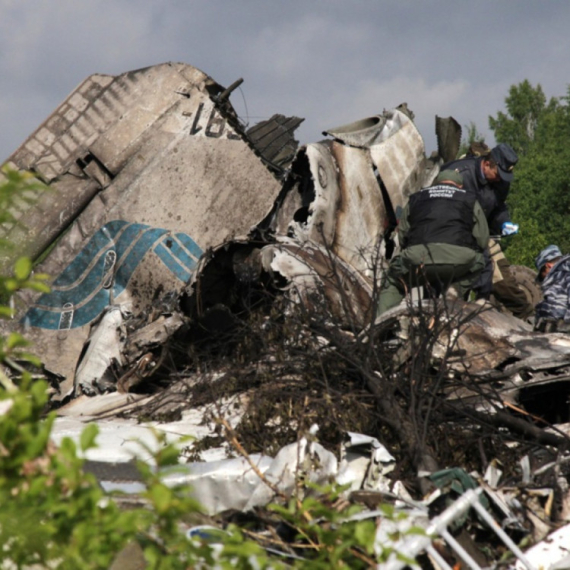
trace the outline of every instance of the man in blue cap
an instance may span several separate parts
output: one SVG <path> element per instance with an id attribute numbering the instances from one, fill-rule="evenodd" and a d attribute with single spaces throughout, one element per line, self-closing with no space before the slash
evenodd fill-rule
<path id="1" fill-rule="evenodd" d="M 543 300 L 536 307 L 536 321 L 535 328 L 546 332 L 563 331 L 567 332 L 570 328 L 570 255 L 563 255 L 557 245 L 549 245 L 540 252 L 535 261 L 538 273 L 537 280 L 540 282 L 543 294 Z"/>
<path id="2" fill-rule="evenodd" d="M 462 175 L 465 189 L 475 193 L 487 219 L 491 235 L 500 236 L 512 235 L 518 233 L 519 225 L 512 223 L 506 201 L 513 176 L 513 171 L 518 159 L 516 152 L 508 145 L 502 143 L 493 148 L 489 153 L 478 156 L 469 156 L 446 164 L 441 168 L 455 170 Z M 474 287 L 479 298 L 489 298 L 491 294 L 518 318 L 526 319 L 533 314 L 534 308 L 516 282 L 510 270 L 510 265 L 503 253 L 500 246 L 495 240 L 491 240 L 485 252 L 486 265 L 478 282 Z"/>
<path id="3" fill-rule="evenodd" d="M 473 192 L 462 190 L 463 180 L 460 174 L 451 170 L 444 170 L 438 175 L 433 185 L 412 194 L 400 217 L 398 228 L 398 236 L 402 251 L 391 260 L 380 293 L 377 311 L 377 316 L 400 303 L 409 288 L 421 285 L 428 286 L 435 295 L 453 284 L 460 296 L 464 296 L 480 273 L 484 266 L 483 250 L 487 245 L 489 237 L 488 225 L 483 211 Z"/>

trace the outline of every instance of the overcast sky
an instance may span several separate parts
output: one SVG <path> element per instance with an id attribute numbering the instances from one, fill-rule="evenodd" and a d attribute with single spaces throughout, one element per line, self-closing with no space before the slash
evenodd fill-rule
<path id="1" fill-rule="evenodd" d="M 453 116 L 463 127 L 473 121 L 489 143 L 494 142 L 488 127 L 488 116 L 502 110 L 509 87 L 527 78 L 533 85 L 541 84 L 547 97 L 566 95 L 570 79 L 570 1 L 559 0 L 231 0 L 0 0 L 0 160 L 7 158 L 80 82 L 93 73 L 115 74 L 170 61 L 193 64 L 224 86 L 243 76 L 242 87 L 230 98 L 240 117 L 252 124 L 277 112 L 306 118 L 296 135 L 302 144 L 323 139 L 321 131 L 374 114 L 407 101 L 426 144 L 427 153 L 435 150 L 434 115 Z"/>

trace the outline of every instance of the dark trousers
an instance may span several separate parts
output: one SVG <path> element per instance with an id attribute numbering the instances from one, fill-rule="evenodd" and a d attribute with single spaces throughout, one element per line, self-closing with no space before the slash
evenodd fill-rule
<path id="1" fill-rule="evenodd" d="M 451 248 L 444 244 L 428 244 L 427 249 L 422 246 L 413 246 L 404 250 L 390 262 L 380 293 L 377 311 L 377 316 L 399 304 L 410 287 L 421 285 L 429 287 L 434 295 L 441 293 L 452 284 L 457 289 L 459 296 L 463 297 L 471 288 L 473 282 L 483 267 L 483 255 L 469 248 L 463 247 Z"/>

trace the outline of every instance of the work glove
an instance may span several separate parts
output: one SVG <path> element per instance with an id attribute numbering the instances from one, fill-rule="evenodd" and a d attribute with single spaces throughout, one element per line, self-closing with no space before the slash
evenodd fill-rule
<path id="1" fill-rule="evenodd" d="M 502 225 L 502 235 L 505 236 L 517 234 L 519 230 L 519 225 L 511 222 L 504 222 Z"/>

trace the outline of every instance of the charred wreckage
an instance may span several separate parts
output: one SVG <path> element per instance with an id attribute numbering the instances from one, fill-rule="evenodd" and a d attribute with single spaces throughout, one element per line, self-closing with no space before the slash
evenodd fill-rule
<path id="1" fill-rule="evenodd" d="M 409 196 L 435 179 L 441 165 L 457 156 L 461 130 L 455 119 L 435 117 L 438 149 L 428 157 L 406 104 L 326 132 L 324 140 L 299 147 L 293 133 L 303 120 L 278 114 L 249 128 L 236 115 L 228 99 L 241 80 L 226 89 L 198 69 L 182 63 L 167 63 L 114 76 L 92 75 L 83 82 L 6 161 L 9 168 L 31 172 L 48 187 L 13 207 L 14 223 L 1 225 L 2 236 L 38 262 L 37 270 L 53 276 L 50 293 L 20 292 L 14 301 L 19 316 L 7 326 L 31 339 L 52 386 L 51 404 L 58 414 L 53 437 L 77 436 L 86 421 L 100 424 L 99 446 L 86 463 L 95 473 L 103 463 L 102 485 L 132 487 L 137 483 L 127 467 L 134 451 L 125 441 L 151 437 L 141 417 L 173 439 L 188 433 L 198 439 L 180 455 L 190 483 L 211 515 L 234 509 L 248 511 L 266 505 L 275 495 L 260 474 L 290 494 L 301 463 L 313 481 L 348 484 L 350 498 L 371 505 L 393 500 L 446 542 L 451 557 L 443 561 L 431 541 L 397 546 L 410 557 L 426 553 L 433 567 L 451 567 L 456 559 L 474 568 L 494 565 L 504 545 L 517 557 L 517 568 L 549 567 L 568 556 L 569 516 L 570 337 L 561 333 L 540 333 L 496 305 L 467 302 L 457 298 L 423 299 L 420 293 L 375 320 L 374 309 L 383 271 L 399 246 L 395 234 L 398 217 Z M 532 270 L 517 268 L 521 286 L 533 303 L 538 301 Z M 478 549 L 482 527 L 495 529 L 484 540 L 498 548 Z M 236 454 L 228 439 L 239 440 L 248 458 Z M 517 545 L 525 536 L 535 546 L 522 553 Z M 449 530 L 468 511 L 472 513 L 457 532 Z M 14 261 L 7 253 L 1 263 L 6 271 Z M 434 516 L 434 503 L 450 507 Z M 381 516 L 372 505 L 369 516 Z"/>

